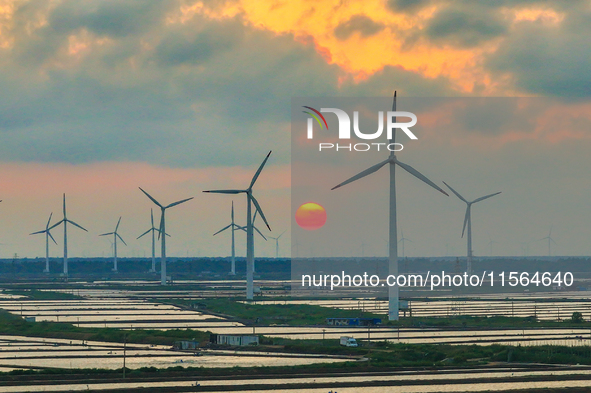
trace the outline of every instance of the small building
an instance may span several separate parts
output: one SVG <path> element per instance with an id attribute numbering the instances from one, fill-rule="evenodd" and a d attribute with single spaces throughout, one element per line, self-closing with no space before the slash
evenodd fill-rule
<path id="1" fill-rule="evenodd" d="M 173 345 L 173 349 L 180 350 L 196 350 L 198 347 L 199 343 L 196 341 L 190 341 L 185 340 L 181 341 L 175 341 Z"/>
<path id="2" fill-rule="evenodd" d="M 210 342 L 214 344 L 223 345 L 240 346 L 255 345 L 259 345 L 259 337 L 255 335 L 238 335 L 216 334 L 210 334 Z"/>
<path id="3" fill-rule="evenodd" d="M 34 316 L 27 316 L 26 318 L 25 316 L 25 321 L 28 322 L 36 322 L 36 317 Z"/>
<path id="4" fill-rule="evenodd" d="M 326 318 L 327 325 L 336 326 L 372 326 L 381 324 L 381 319 L 377 318 Z"/>

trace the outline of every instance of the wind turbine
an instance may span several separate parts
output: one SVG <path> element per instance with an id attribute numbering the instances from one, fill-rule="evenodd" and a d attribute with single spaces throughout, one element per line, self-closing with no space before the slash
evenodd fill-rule
<path id="1" fill-rule="evenodd" d="M 472 245 L 471 217 L 471 208 L 472 204 L 479 202 L 499 194 L 502 192 L 498 192 L 481 197 L 476 199 L 472 201 L 468 201 L 446 183 L 444 182 L 445 185 L 461 200 L 467 204 L 462 234 L 462 239 L 463 237 L 467 226 L 468 230 L 467 235 L 467 273 L 471 275 L 472 269 L 472 260 L 473 256 Z"/>
<path id="2" fill-rule="evenodd" d="M 389 219 L 389 275 L 398 275 L 398 263 L 397 246 L 398 240 L 397 235 L 396 194 L 395 170 L 397 165 L 422 181 L 444 194 L 449 196 L 446 192 L 419 172 L 412 167 L 403 163 L 397 159 L 394 151 L 391 151 L 389 158 L 365 170 L 332 188 L 333 190 L 369 175 L 377 171 L 384 166 L 388 164 L 390 171 L 390 193 L 389 208 L 390 212 Z M 388 315 L 390 320 L 399 320 L 399 286 L 389 286 L 389 308 Z M 396 112 L 396 93 L 395 91 L 393 101 L 392 110 Z M 392 133 L 392 137 L 389 141 L 390 145 L 395 142 L 395 128 Z M 392 120 L 396 123 L 396 117 Z"/>
<path id="3" fill-rule="evenodd" d="M 227 229 L 231 228 L 231 234 L 232 232 L 231 241 L 232 239 L 231 246 L 231 268 L 230 275 L 235 275 L 235 236 L 234 232 L 238 229 L 243 229 L 243 227 L 238 226 L 234 221 L 234 208 L 232 200 L 231 217 L 231 223 L 227 226 L 213 234 L 214 236 L 226 230 Z"/>
<path id="4" fill-rule="evenodd" d="M 280 257 L 279 256 L 279 240 L 281 237 L 286 231 L 284 231 L 277 237 L 273 237 L 269 236 L 269 238 L 274 239 L 276 243 L 276 258 Z"/>
<path id="5" fill-rule="evenodd" d="M 413 241 L 409 239 L 404 237 L 403 231 L 401 231 L 401 236 L 402 236 L 400 240 L 398 241 L 402 243 L 402 255 L 403 259 L 405 257 L 405 253 L 404 249 L 405 245 L 405 242 L 410 241 L 408 242 L 412 242 Z"/>
<path id="6" fill-rule="evenodd" d="M 493 254 L 493 245 L 499 242 L 492 240 L 492 237 L 491 239 L 490 234 L 487 234 L 489 238 L 490 255 L 492 258 Z"/>
<path id="7" fill-rule="evenodd" d="M 551 243 L 554 243 L 556 246 L 556 243 L 552 237 L 551 238 L 552 225 L 550 228 L 549 235 L 539 240 L 548 240 L 548 256 L 551 256 Z"/>
<path id="8" fill-rule="evenodd" d="M 29 234 L 31 235 L 45 233 L 46 241 L 46 266 L 44 272 L 44 273 L 48 273 L 50 272 L 49 263 L 49 238 L 51 238 L 53 242 L 57 245 L 57 243 L 51 234 L 49 228 L 52 216 L 52 213 L 51 213 L 48 220 L 45 230 L 40 231 Z"/>
<path id="9" fill-rule="evenodd" d="M 234 208 L 232 200 L 231 219 L 231 224 L 230 224 L 213 234 L 214 236 L 226 230 L 227 229 L 232 228 L 232 245 L 231 270 L 230 275 L 235 275 L 235 237 L 234 232 L 237 230 L 241 230 L 247 233 L 247 229 L 243 226 L 240 226 L 234 223 Z M 255 225 L 254 228 L 264 240 L 268 240 L 266 238 Z M 256 211 L 255 213 L 255 219 L 256 217 Z M 254 263 L 253 268 L 254 270 Z M 254 223 L 254 218 L 253 221 Z"/>
<path id="10" fill-rule="evenodd" d="M 64 225 L 64 245 L 63 268 L 63 273 L 66 278 L 68 275 L 68 270 L 67 237 L 67 224 L 69 223 L 87 232 L 89 232 L 85 228 L 68 219 L 66 213 L 66 203 L 65 192 L 63 195 L 63 212 L 64 218 L 60 221 L 53 225 L 46 230 L 50 230 L 58 226 L 63 223 Z"/>
<path id="11" fill-rule="evenodd" d="M 246 227 L 247 233 L 247 295 L 247 300 L 253 300 L 254 294 L 253 274 L 254 268 L 254 228 L 252 212 L 252 204 L 254 204 L 256 210 L 260 215 L 270 231 L 270 227 L 258 202 L 252 193 L 252 189 L 271 153 L 270 151 L 254 175 L 248 188 L 244 190 L 228 189 L 230 190 L 214 190 L 202 191 L 209 193 L 234 194 L 245 193 L 247 197 L 247 223 Z"/>
<path id="12" fill-rule="evenodd" d="M 166 206 L 162 205 L 140 187 L 138 188 L 153 202 L 159 207 L 161 208 L 161 219 L 159 227 L 159 233 L 158 235 L 161 240 L 161 285 L 166 285 L 166 245 L 165 241 L 166 237 L 165 222 L 165 213 L 166 209 L 170 208 L 190 200 L 194 197 L 187 198 L 170 204 Z"/>
<path id="13" fill-rule="evenodd" d="M 156 272 L 155 261 L 155 232 L 156 232 L 160 233 L 158 229 L 154 227 L 154 224 L 153 209 L 151 209 L 151 228 L 149 229 L 138 237 L 136 238 L 138 239 L 151 232 L 152 232 L 152 266 L 150 270 L 149 269 L 149 273 L 154 273 Z M 169 236 L 171 235 L 167 234 L 165 235 L 171 237 Z"/>
<path id="14" fill-rule="evenodd" d="M 113 272 L 117 272 L 118 271 L 117 264 L 117 238 L 119 238 L 127 247 L 126 243 L 118 233 L 118 228 L 120 224 L 121 218 L 120 216 L 115 229 L 114 232 L 106 233 L 100 235 L 98 236 L 102 236 L 113 235 L 114 240 L 113 242 L 113 246 L 114 266 L 112 270 Z"/>

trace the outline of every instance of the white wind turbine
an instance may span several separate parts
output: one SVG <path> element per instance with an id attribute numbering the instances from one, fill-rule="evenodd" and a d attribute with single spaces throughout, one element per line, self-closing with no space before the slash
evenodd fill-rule
<path id="1" fill-rule="evenodd" d="M 53 242 L 57 245 L 57 243 L 51 234 L 49 228 L 52 216 L 52 213 L 51 213 L 48 220 L 45 230 L 35 232 L 30 234 L 31 235 L 45 233 L 46 241 L 46 266 L 44 272 L 44 273 L 48 273 L 50 272 L 49 263 L 49 238 L 51 238 Z"/>
<path id="2" fill-rule="evenodd" d="M 234 208 L 232 200 L 231 217 L 231 223 L 225 227 L 213 234 L 214 236 L 226 230 L 231 228 L 232 234 L 232 239 L 231 252 L 232 250 L 231 259 L 231 270 L 230 275 L 235 275 L 235 237 L 234 232 L 237 230 L 242 230 L 246 232 L 248 230 L 244 226 L 240 226 L 234 223 Z M 267 240 L 266 238 L 255 225 L 253 229 L 258 232 L 263 239 Z M 255 213 L 255 219 L 256 217 L 256 211 Z M 253 267 L 254 269 L 254 264 Z"/>
<path id="3" fill-rule="evenodd" d="M 401 231 L 401 237 L 399 241 L 401 244 L 402 242 L 402 256 L 404 259 L 405 255 L 405 244 L 408 240 L 408 242 L 412 242 L 413 241 L 409 239 L 404 237 L 403 231 Z"/>
<path id="4" fill-rule="evenodd" d="M 397 236 L 396 193 L 395 170 L 397 165 L 412 175 L 444 194 L 448 196 L 446 192 L 419 172 L 412 167 L 399 161 L 396 157 L 395 152 L 391 150 L 389 158 L 365 170 L 332 188 L 333 190 L 369 175 L 377 171 L 384 166 L 388 164 L 390 171 L 390 194 L 389 207 L 390 211 L 389 220 L 389 275 L 398 275 L 398 261 L 397 248 L 398 240 Z M 388 315 L 390 320 L 399 320 L 399 286 L 389 286 L 389 308 Z M 396 112 L 396 91 L 393 100 L 392 110 Z M 388 142 L 392 145 L 395 141 L 395 128 L 392 133 L 392 139 Z M 395 117 L 392 122 L 397 122 Z"/>
<path id="5" fill-rule="evenodd" d="M 66 278 L 68 275 L 68 260 L 67 237 L 67 224 L 69 223 L 87 232 L 89 232 L 85 228 L 68 219 L 66 213 L 66 198 L 64 192 L 63 197 L 63 212 L 64 218 L 60 221 L 53 225 L 47 229 L 48 231 L 58 226 L 63 223 L 64 225 L 64 245 L 63 268 L 63 273 Z"/>
<path id="6" fill-rule="evenodd" d="M 551 238 L 552 227 L 552 225 L 550 228 L 549 235 L 539 240 L 548 240 L 548 256 L 551 256 L 551 243 L 554 243 L 556 246 L 556 243 L 552 237 Z"/>
<path id="7" fill-rule="evenodd" d="M 118 238 L 127 246 L 126 242 L 123 239 L 118 233 L 118 229 L 121 221 L 121 217 L 120 216 L 116 226 L 114 232 L 105 233 L 98 236 L 102 236 L 113 235 L 113 258 L 114 266 L 112 270 L 114 272 L 118 272 L 117 259 L 117 238 Z"/>
<path id="8" fill-rule="evenodd" d="M 166 237 L 165 235 L 161 236 L 162 234 L 166 234 L 165 225 L 165 213 L 166 209 L 170 208 L 190 200 L 194 197 L 187 198 L 170 204 L 166 206 L 162 205 L 140 187 L 138 188 L 153 202 L 159 207 L 161 208 L 161 219 L 159 227 L 159 233 L 158 235 L 161 240 L 161 285 L 166 285 L 167 276 L 166 275 L 166 245 L 165 241 Z"/>
<path id="9" fill-rule="evenodd" d="M 231 268 L 230 275 L 235 275 L 235 236 L 234 232 L 238 229 L 243 229 L 243 227 L 238 226 L 234 221 L 234 209 L 233 202 L 232 200 L 231 217 L 231 223 L 227 226 L 213 234 L 214 236 L 230 228 L 232 233 L 231 238 Z"/>
<path id="10" fill-rule="evenodd" d="M 467 204 L 465 216 L 462 233 L 462 239 L 467 228 L 467 273 L 470 274 L 472 273 L 472 261 L 473 257 L 472 244 L 471 215 L 471 208 L 472 204 L 479 202 L 499 194 L 502 192 L 498 192 L 478 198 L 472 201 L 468 201 L 446 183 L 443 182 L 458 198 Z"/>
<path id="11" fill-rule="evenodd" d="M 279 256 L 279 240 L 281 237 L 286 231 L 284 231 L 277 237 L 268 236 L 270 237 L 268 238 L 274 239 L 276 244 L 276 253 L 275 257 L 278 258 Z"/>
<path id="12" fill-rule="evenodd" d="M 254 294 L 253 274 L 254 268 L 254 228 L 252 212 L 252 204 L 254 204 L 256 210 L 261 216 L 270 231 L 270 227 L 266 219 L 258 202 L 252 193 L 252 189 L 271 153 L 270 151 L 254 175 L 248 188 L 244 190 L 228 189 L 230 190 L 214 190 L 202 191 L 209 193 L 236 194 L 245 193 L 247 196 L 247 223 L 246 227 L 247 233 L 247 292 L 247 300 L 253 300 Z"/>
<path id="13" fill-rule="evenodd" d="M 152 234 L 152 254 L 151 260 L 152 258 L 152 264 L 151 269 L 147 272 L 151 273 L 155 273 L 156 271 L 155 260 L 156 260 L 155 255 L 155 232 L 159 233 L 159 229 L 155 228 L 154 225 L 153 209 L 151 209 L 151 228 L 136 238 L 138 239 L 151 232 Z M 167 234 L 165 235 L 171 237 L 169 236 L 171 235 Z"/>

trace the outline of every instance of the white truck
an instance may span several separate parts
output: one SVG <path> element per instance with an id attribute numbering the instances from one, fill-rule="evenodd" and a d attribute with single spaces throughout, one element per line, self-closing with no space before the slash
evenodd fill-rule
<path id="1" fill-rule="evenodd" d="M 355 339 L 356 338 L 354 338 L 350 336 L 341 336 L 340 339 L 340 345 L 350 347 L 358 347 L 358 345 Z"/>

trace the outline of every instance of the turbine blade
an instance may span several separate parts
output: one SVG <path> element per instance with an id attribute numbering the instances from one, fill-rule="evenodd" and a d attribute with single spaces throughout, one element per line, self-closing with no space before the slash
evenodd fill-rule
<path id="1" fill-rule="evenodd" d="M 78 224 L 68 219 L 67 222 L 68 222 L 74 225 L 83 230 L 88 232 L 87 230 Z"/>
<path id="2" fill-rule="evenodd" d="M 390 162 L 390 159 L 388 159 L 375 165 L 363 171 L 358 174 L 339 184 L 331 189 L 332 190 L 339 188 L 354 181 L 364 177 L 371 174 L 375 172 L 385 165 Z"/>
<path id="3" fill-rule="evenodd" d="M 58 222 L 52 225 L 51 227 L 47 228 L 48 231 L 56 227 L 65 221 L 63 218 L 62 220 L 61 220 Z"/>
<path id="4" fill-rule="evenodd" d="M 470 211 L 470 205 L 468 205 L 466 210 L 464 223 L 463 226 L 462 235 L 462 239 L 464 236 L 465 230 L 469 219 Z"/>
<path id="5" fill-rule="evenodd" d="M 46 226 L 46 229 L 49 228 L 52 217 L 52 213 L 51 212 Z"/>
<path id="6" fill-rule="evenodd" d="M 283 231 L 277 238 L 277 240 L 284 234 L 285 234 L 287 230 Z"/>
<path id="7" fill-rule="evenodd" d="M 125 242 L 121 236 L 117 233 L 114 234 L 123 242 L 123 244 L 127 246 L 126 242 Z"/>
<path id="8" fill-rule="evenodd" d="M 267 241 L 267 239 L 261 232 L 258 228 L 253 226 L 254 230 L 262 237 L 263 237 L 264 240 Z"/>
<path id="9" fill-rule="evenodd" d="M 49 231 L 47 233 L 48 235 L 57 246 L 57 243 Z"/>
<path id="10" fill-rule="evenodd" d="M 231 194 L 237 194 L 247 192 L 247 190 L 208 190 L 202 192 L 209 193 L 214 193 Z"/>
<path id="11" fill-rule="evenodd" d="M 231 222 L 234 223 L 234 207 L 233 202 L 232 200 L 231 216 Z"/>
<path id="12" fill-rule="evenodd" d="M 121 221 L 121 216 L 120 216 L 114 232 L 117 233 L 117 231 Z"/>
<path id="13" fill-rule="evenodd" d="M 258 211 L 269 230 L 270 232 L 271 230 L 271 229 L 266 218 L 267 217 L 265 217 L 260 205 L 256 199 L 252 194 L 248 194 L 255 206 L 257 211 Z"/>
<path id="14" fill-rule="evenodd" d="M 172 203 L 165 207 L 165 208 L 169 208 L 180 204 L 190 200 L 195 198 L 193 197 L 189 197 L 191 198 L 188 198 Z"/>
<path id="15" fill-rule="evenodd" d="M 166 236 L 170 237 L 172 236 L 167 233 L 165 233 Z"/>
<path id="16" fill-rule="evenodd" d="M 43 231 L 39 231 L 28 234 L 30 235 L 39 234 L 49 232 L 46 230 L 41 230 Z"/>
<path id="17" fill-rule="evenodd" d="M 415 169 L 409 165 L 403 163 L 399 161 L 394 158 L 395 163 L 397 164 L 408 172 L 424 182 L 439 191 L 447 196 L 450 196 L 445 191 Z"/>
<path id="18" fill-rule="evenodd" d="M 152 228 L 148 230 L 136 238 L 137 239 L 138 239 L 149 233 L 149 232 L 153 230 Z"/>
<path id="19" fill-rule="evenodd" d="M 152 228 L 154 228 L 154 221 L 153 214 L 153 210 L 151 207 L 151 220 Z"/>
<path id="20" fill-rule="evenodd" d="M 245 232 L 247 231 L 245 227 L 246 226 L 240 226 L 236 225 L 237 229 L 243 230 Z"/>
<path id="21" fill-rule="evenodd" d="M 158 206 L 161 208 L 163 208 L 163 206 L 151 196 L 145 191 L 140 187 L 138 187 L 144 194 Z"/>
<path id="22" fill-rule="evenodd" d="M 494 193 L 483 197 L 481 197 L 473 201 L 472 203 L 475 203 L 489 198 L 496 195 L 500 194 L 502 192 L 496 192 L 498 193 Z"/>
<path id="23" fill-rule="evenodd" d="M 113 232 L 109 232 L 111 233 L 107 233 L 99 234 L 99 236 L 113 235 L 115 233 Z"/>
<path id="24" fill-rule="evenodd" d="M 66 201 L 65 192 L 63 195 L 63 210 L 64 220 L 66 217 Z"/>
<path id="25" fill-rule="evenodd" d="M 213 236 L 214 236 L 224 231 L 230 227 L 231 227 L 232 224 L 231 224 L 227 226 L 213 234 Z"/>
<path id="26" fill-rule="evenodd" d="M 251 190 L 254 185 L 260 174 L 263 168 L 272 152 L 270 150 L 268 154 L 258 169 L 251 181 L 250 185 L 248 189 Z"/>
<path id="27" fill-rule="evenodd" d="M 159 227 L 158 232 L 158 238 L 159 240 L 163 231 L 162 230 L 164 222 L 164 208 L 161 213 L 161 218 Z"/>
<path id="28" fill-rule="evenodd" d="M 555 244 L 558 244 L 553 240 L 555 239 L 550 238 L 550 241 Z"/>
<path id="29" fill-rule="evenodd" d="M 468 203 L 469 202 L 456 191 L 453 188 L 443 181 L 444 184 L 460 199 L 466 203 Z"/>

